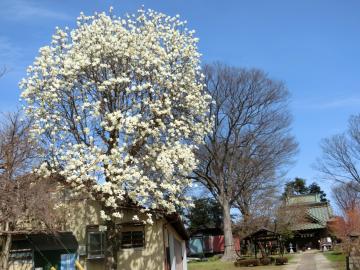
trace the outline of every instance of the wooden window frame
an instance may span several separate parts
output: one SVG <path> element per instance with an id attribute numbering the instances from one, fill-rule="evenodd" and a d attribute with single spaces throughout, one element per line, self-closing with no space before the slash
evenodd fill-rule
<path id="1" fill-rule="evenodd" d="M 135 224 L 130 223 L 126 224 L 122 224 L 121 226 L 120 241 L 120 248 L 123 249 L 144 249 L 146 245 L 146 241 L 145 226 L 144 224 Z M 142 243 L 140 244 L 133 243 L 134 238 L 134 234 L 136 234 L 137 233 L 141 233 L 142 235 Z M 125 234 L 130 234 L 130 243 L 123 244 L 123 238 Z"/>

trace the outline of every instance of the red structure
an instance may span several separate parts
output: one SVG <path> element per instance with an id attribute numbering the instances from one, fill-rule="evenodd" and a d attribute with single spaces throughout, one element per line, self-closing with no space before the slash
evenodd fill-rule
<path id="1" fill-rule="evenodd" d="M 220 253 L 224 252 L 224 237 L 223 235 L 219 235 L 217 236 L 213 236 L 213 243 L 214 249 L 214 253 Z"/>
<path id="2" fill-rule="evenodd" d="M 216 254 L 220 254 L 224 252 L 224 236 L 221 230 L 216 228 L 211 229 L 207 228 L 208 229 L 199 230 L 191 234 L 190 240 L 188 244 L 188 254 L 191 256 L 210 256 Z M 235 251 L 240 251 L 240 240 L 238 236 L 234 236 L 234 247 Z"/>

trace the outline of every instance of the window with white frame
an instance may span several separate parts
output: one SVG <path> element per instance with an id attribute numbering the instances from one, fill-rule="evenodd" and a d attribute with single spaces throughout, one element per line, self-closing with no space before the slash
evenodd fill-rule
<path id="1" fill-rule="evenodd" d="M 101 231 L 99 230 L 99 226 L 89 226 L 87 229 L 86 240 L 87 238 L 87 243 L 86 248 L 87 246 L 87 255 L 88 259 L 100 259 L 105 258 L 106 242 L 106 233 L 105 231 Z"/>

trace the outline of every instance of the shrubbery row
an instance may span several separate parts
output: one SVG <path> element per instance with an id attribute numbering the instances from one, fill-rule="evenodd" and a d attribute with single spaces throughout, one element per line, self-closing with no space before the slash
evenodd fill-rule
<path id="1" fill-rule="evenodd" d="M 251 266 L 268 265 L 274 263 L 277 265 L 282 265 L 288 262 L 288 259 L 285 257 L 280 257 L 276 258 L 272 257 L 265 257 L 267 258 L 255 259 L 239 259 L 233 264 L 237 267 L 244 266 Z"/>

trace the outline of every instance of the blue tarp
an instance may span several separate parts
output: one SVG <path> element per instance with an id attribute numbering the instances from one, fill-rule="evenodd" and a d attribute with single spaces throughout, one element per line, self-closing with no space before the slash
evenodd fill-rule
<path id="1" fill-rule="evenodd" d="M 63 254 L 61 255 L 61 259 L 60 270 L 75 270 L 75 263 L 77 256 L 76 254 L 71 254 L 72 253 L 68 254 Z"/>
<path id="2" fill-rule="evenodd" d="M 190 254 L 195 255 L 199 254 L 203 254 L 203 241 L 202 237 L 200 238 L 191 238 L 189 242 L 189 244 Z"/>

